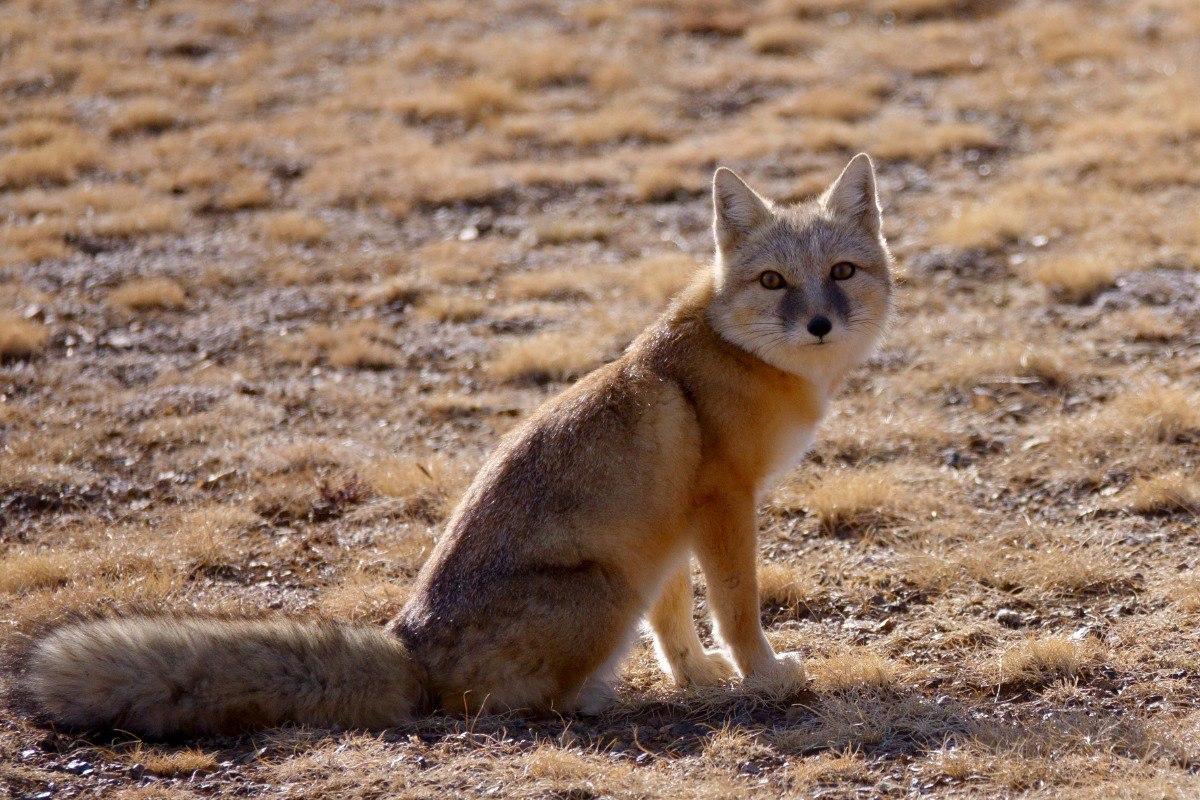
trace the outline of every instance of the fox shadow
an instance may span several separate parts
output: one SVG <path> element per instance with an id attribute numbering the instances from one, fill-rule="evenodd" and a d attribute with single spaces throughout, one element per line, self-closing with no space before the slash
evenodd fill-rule
<path id="1" fill-rule="evenodd" d="M 519 750 L 548 744 L 607 753 L 614 758 L 639 762 L 702 755 L 725 733 L 749 737 L 760 744 L 739 768 L 756 773 L 791 758 L 852 751 L 875 760 L 904 759 L 969 745 L 994 753 L 1044 758 L 1075 744 L 1132 758 L 1165 757 L 1190 770 L 1200 769 L 1200 759 L 1154 732 L 1143 721 L 1058 701 L 1052 702 L 1029 692 L 1024 698 L 971 701 L 954 698 L 930 688 L 861 686 L 825 692 L 806 691 L 786 697 L 764 699 L 734 690 L 626 696 L 618 708 L 596 717 L 505 714 L 481 716 L 435 715 L 372 735 L 378 741 L 406 748 L 418 740 L 425 745 L 454 744 L 467 749 L 503 742 Z M 281 758 L 322 746 L 356 732 L 293 727 L 242 736 L 193 740 L 188 745 L 216 752 L 221 764 L 245 764 L 276 752 Z M 64 753 L 94 745 L 117 750 L 143 746 L 129 737 L 68 737 L 51 734 L 43 744 Z M 1037 714 L 1012 715 L 1009 700 L 1037 700 Z"/>

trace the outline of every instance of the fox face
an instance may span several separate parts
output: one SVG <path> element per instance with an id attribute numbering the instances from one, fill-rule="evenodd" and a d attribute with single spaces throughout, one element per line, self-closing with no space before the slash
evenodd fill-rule
<path id="1" fill-rule="evenodd" d="M 827 383 L 867 357 L 881 334 L 889 316 L 892 285 L 890 255 L 883 237 L 872 162 L 862 153 L 850 162 L 838 179 L 816 201 L 782 209 L 759 196 L 734 173 L 722 167 L 714 176 L 715 293 L 709 309 L 710 322 L 723 337 L 779 369 Z"/>

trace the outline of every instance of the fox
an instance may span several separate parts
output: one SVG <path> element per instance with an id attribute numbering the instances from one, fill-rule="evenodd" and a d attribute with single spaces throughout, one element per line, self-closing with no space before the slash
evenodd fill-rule
<path id="1" fill-rule="evenodd" d="M 117 730 L 158 739 L 226 734 L 290 724 L 345 729 L 396 727 L 428 713 L 530 712 L 596 715 L 620 700 L 615 688 L 618 667 L 646 621 L 662 667 L 680 687 L 731 685 L 739 679 L 753 692 L 786 692 L 806 686 L 802 654 L 774 650 L 761 625 L 757 578 L 756 508 L 782 475 L 798 464 L 848 373 L 867 359 L 885 328 L 892 306 L 894 260 L 884 239 L 874 164 L 859 153 L 819 197 L 793 205 L 775 204 L 723 166 L 712 179 L 714 258 L 621 355 L 550 399 L 502 438 L 456 505 L 399 615 L 382 627 L 282 619 L 131 616 L 66 622 L 32 639 L 14 680 L 25 706 L 45 724 L 71 730 Z M 693 617 L 692 559 L 703 574 L 717 648 L 705 648 Z"/>

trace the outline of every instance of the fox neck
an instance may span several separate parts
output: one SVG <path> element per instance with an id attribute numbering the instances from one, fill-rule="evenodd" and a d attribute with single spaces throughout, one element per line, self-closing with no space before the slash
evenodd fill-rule
<path id="1" fill-rule="evenodd" d="M 680 296 L 672 308 L 631 347 L 631 358 L 680 383 L 698 415 L 707 460 L 714 464 L 715 474 L 761 499 L 778 478 L 794 466 L 807 449 L 831 398 L 846 369 L 785 370 L 760 358 L 722 337 L 711 323 L 707 313 L 712 287 L 699 279 Z"/>

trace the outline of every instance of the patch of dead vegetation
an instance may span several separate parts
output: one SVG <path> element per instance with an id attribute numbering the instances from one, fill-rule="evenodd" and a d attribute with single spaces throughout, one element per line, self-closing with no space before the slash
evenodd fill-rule
<path id="1" fill-rule="evenodd" d="M 0 314 L 0 361 L 31 358 L 41 353 L 49 339 L 49 330 L 46 326 L 34 320 L 25 319 L 17 314 Z"/>
<path id="2" fill-rule="evenodd" d="M 1191 211 L 1200 176 L 1200 122 L 1191 72 L 1200 13 L 1186 0 L 1126 4 L 1016 3 L 1000 0 L 771 0 L 757 5 L 601 0 L 564 7 L 446 2 L 375 7 L 211 4 L 56 6 L 13 0 L 4 9 L 0 120 L 0 618 L 10 634 L 72 614 L 140 608 L 315 614 L 376 626 L 398 612 L 476 463 L 546 395 L 615 354 L 708 259 L 711 170 L 726 163 L 782 202 L 812 199 L 853 151 L 875 155 L 889 238 L 901 266 L 895 321 L 871 363 L 848 378 L 806 461 L 764 503 L 759 599 L 771 642 L 806 655 L 811 682 L 770 692 L 674 690 L 640 640 L 621 670 L 618 709 L 593 718 L 429 717 L 398 733 L 283 731 L 180 748 L 74 742 L 65 754 L 19 716 L 0 735 L 0 762 L 16 793 L 189 798 L 234 787 L 317 798 L 378 795 L 728 797 L 881 793 L 1193 797 L 1196 715 L 1189 710 L 1197 661 L 1197 388 L 1195 268 L 1200 267 L 1200 227 Z M 74 757 L 96 766 L 89 776 L 62 769 Z"/>
<path id="3" fill-rule="evenodd" d="M 998 655 L 994 670 L 994 681 L 1003 686 L 1042 686 L 1054 681 L 1078 679 L 1102 661 L 1103 651 L 1095 640 L 1089 637 L 1074 639 L 1058 636 L 1036 638 L 1032 637 L 1006 649 Z"/>
<path id="4" fill-rule="evenodd" d="M 174 310 L 185 308 L 188 297 L 179 282 L 170 278 L 169 277 L 135 279 L 125 282 L 108 293 L 108 302 L 112 305 L 129 311 Z"/>

